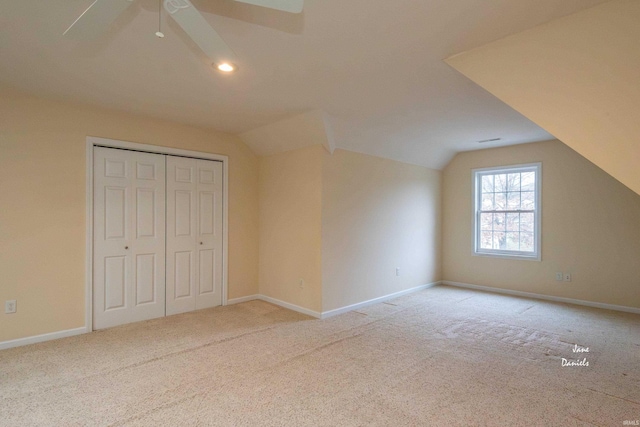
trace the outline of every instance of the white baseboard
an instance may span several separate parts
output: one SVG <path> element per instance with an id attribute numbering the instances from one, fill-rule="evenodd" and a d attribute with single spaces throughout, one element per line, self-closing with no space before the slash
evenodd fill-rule
<path id="1" fill-rule="evenodd" d="M 0 342 L 0 350 L 2 350 L 16 347 L 48 341 L 83 334 L 87 332 L 86 327 L 82 327 L 34 336 Z"/>
<path id="2" fill-rule="evenodd" d="M 379 303 L 441 284 L 446 285 L 509 295 L 545 300 L 579 305 L 597 308 L 640 314 L 640 308 L 608 304 L 574 299 L 526 292 L 478 285 L 448 281 L 444 280 L 419 286 L 358 303 L 321 313 L 264 295 L 256 294 L 228 300 L 227 305 L 237 304 L 254 300 L 261 300 L 304 314 L 317 318 L 323 319 L 341 314 L 364 307 Z M 85 327 L 73 329 L 35 336 L 0 342 L 0 350 L 31 344 L 78 335 L 88 332 Z"/>
<path id="3" fill-rule="evenodd" d="M 464 283 L 448 281 L 444 280 L 441 284 L 457 287 L 484 291 L 522 297 L 545 300 L 556 302 L 566 303 L 603 309 L 640 314 L 640 308 L 616 305 L 609 304 L 575 299 L 527 292 L 507 289 L 484 286 Z"/>
<path id="4" fill-rule="evenodd" d="M 341 314 L 364 307 L 379 303 L 405 295 L 429 288 L 440 284 L 440 281 L 418 286 L 413 288 L 397 292 L 376 298 L 358 303 L 332 310 L 327 311 L 322 313 L 320 318 L 323 319 Z"/>
<path id="5" fill-rule="evenodd" d="M 341 314 L 360 308 L 392 299 L 411 293 L 435 286 L 442 283 L 438 281 L 390 294 L 373 299 L 321 313 L 280 300 L 267 296 L 259 294 L 228 300 L 227 304 L 230 305 L 255 300 L 261 300 L 288 309 L 320 319 L 323 319 Z"/>
<path id="6" fill-rule="evenodd" d="M 260 295 L 259 298 L 261 300 L 267 302 L 304 314 L 317 318 L 321 318 L 321 313 L 302 307 L 270 297 L 264 295 Z"/>
<path id="7" fill-rule="evenodd" d="M 232 305 L 241 303 L 255 300 L 259 300 L 261 296 L 257 294 L 253 294 L 255 295 L 251 295 L 227 300 L 227 305 Z"/>

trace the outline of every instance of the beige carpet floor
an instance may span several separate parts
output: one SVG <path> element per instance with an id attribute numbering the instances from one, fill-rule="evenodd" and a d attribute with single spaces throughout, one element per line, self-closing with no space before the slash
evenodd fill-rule
<path id="1" fill-rule="evenodd" d="M 624 422 L 640 420 L 640 316 L 440 286 L 325 320 L 317 320 L 259 301 L 179 315 L 55 341 L 0 351 L 0 426 L 10 426 L 378 426 L 622 426 Z M 587 361 L 589 366 L 562 367 L 562 359 Z M 573 353 L 574 345 L 590 348 L 588 353 Z"/>

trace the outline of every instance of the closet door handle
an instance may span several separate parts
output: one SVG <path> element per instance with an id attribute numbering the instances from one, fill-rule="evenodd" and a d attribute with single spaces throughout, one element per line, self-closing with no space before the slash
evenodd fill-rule
<path id="1" fill-rule="evenodd" d="M 203 245 L 203 242 L 200 242 L 200 245 Z"/>
<path id="2" fill-rule="evenodd" d="M 130 248 L 127 246 L 125 246 L 125 250 L 128 250 Z"/>

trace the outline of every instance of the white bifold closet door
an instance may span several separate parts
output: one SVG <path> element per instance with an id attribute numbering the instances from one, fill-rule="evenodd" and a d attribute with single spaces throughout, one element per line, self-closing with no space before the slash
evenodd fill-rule
<path id="1" fill-rule="evenodd" d="M 165 194 L 165 159 L 162 155 L 96 147 L 94 151 L 94 199 L 93 314 L 94 330 L 157 317 L 165 316 L 165 213 L 166 209 Z"/>
<path id="2" fill-rule="evenodd" d="M 167 315 L 216 306 L 222 304 L 222 162 L 167 156 L 167 225 L 166 262 L 167 266 L 166 311 Z"/>

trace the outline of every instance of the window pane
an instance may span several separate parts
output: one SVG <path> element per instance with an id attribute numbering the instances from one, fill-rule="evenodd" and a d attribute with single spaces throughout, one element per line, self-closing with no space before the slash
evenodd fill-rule
<path id="1" fill-rule="evenodd" d="M 493 249 L 498 249 L 502 250 L 506 249 L 506 234 L 503 232 L 494 232 L 493 235 Z"/>
<path id="2" fill-rule="evenodd" d="M 535 172 L 525 172 L 521 174 L 521 190 L 524 191 L 531 191 L 535 190 Z"/>
<path id="3" fill-rule="evenodd" d="M 522 234 L 521 232 L 520 243 L 520 250 L 522 251 L 529 252 L 533 252 L 534 250 L 534 237 L 533 233 L 527 233 L 523 232 Z"/>
<path id="4" fill-rule="evenodd" d="M 482 197 L 482 205 L 481 209 L 484 210 L 494 210 L 494 206 L 493 199 L 494 195 L 493 193 L 489 193 L 487 194 L 483 194 Z"/>
<path id="5" fill-rule="evenodd" d="M 507 190 L 507 175 L 505 174 L 496 174 L 495 176 L 494 174 L 495 180 L 495 187 L 494 191 L 497 192 L 506 192 Z"/>
<path id="6" fill-rule="evenodd" d="M 494 210 L 505 210 L 506 208 L 506 193 L 495 193 L 495 201 Z"/>
<path id="7" fill-rule="evenodd" d="M 534 214 L 532 213 L 521 213 L 520 216 L 520 231 L 525 232 L 532 233 L 534 230 Z"/>
<path id="8" fill-rule="evenodd" d="M 519 243 L 520 237 L 520 233 L 516 232 L 507 232 L 506 235 L 506 249 L 509 250 L 513 250 L 517 251 L 519 250 L 520 242 Z"/>
<path id="9" fill-rule="evenodd" d="M 523 192 L 521 193 L 522 201 L 522 210 L 531 210 L 535 209 L 535 193 L 533 192 Z"/>
<path id="10" fill-rule="evenodd" d="M 518 191 L 519 193 L 521 186 L 521 174 L 519 173 L 512 173 L 507 175 L 507 182 L 508 188 L 506 189 L 510 192 L 514 192 Z"/>
<path id="11" fill-rule="evenodd" d="M 489 213 L 481 213 L 481 230 L 492 230 L 493 228 L 493 214 Z"/>
<path id="12" fill-rule="evenodd" d="M 507 194 L 507 209 L 510 210 L 519 210 L 520 208 L 520 192 L 510 192 L 508 193 Z"/>
<path id="13" fill-rule="evenodd" d="M 484 231 L 482 232 L 481 233 L 480 244 L 480 248 L 485 249 L 492 249 L 492 243 L 493 239 L 491 231 Z"/>
<path id="14" fill-rule="evenodd" d="M 505 218 L 506 214 L 499 214 L 497 213 L 493 215 L 493 230 L 496 231 L 504 231 L 505 229 L 505 222 L 506 222 Z"/>
<path id="15" fill-rule="evenodd" d="M 490 193 L 494 192 L 494 188 L 493 181 L 494 178 L 493 175 L 486 175 L 482 176 L 482 192 L 485 193 Z"/>
<path id="16" fill-rule="evenodd" d="M 507 213 L 506 220 L 506 231 L 519 232 L 520 230 L 520 222 L 519 218 L 520 214 L 518 213 Z"/>

